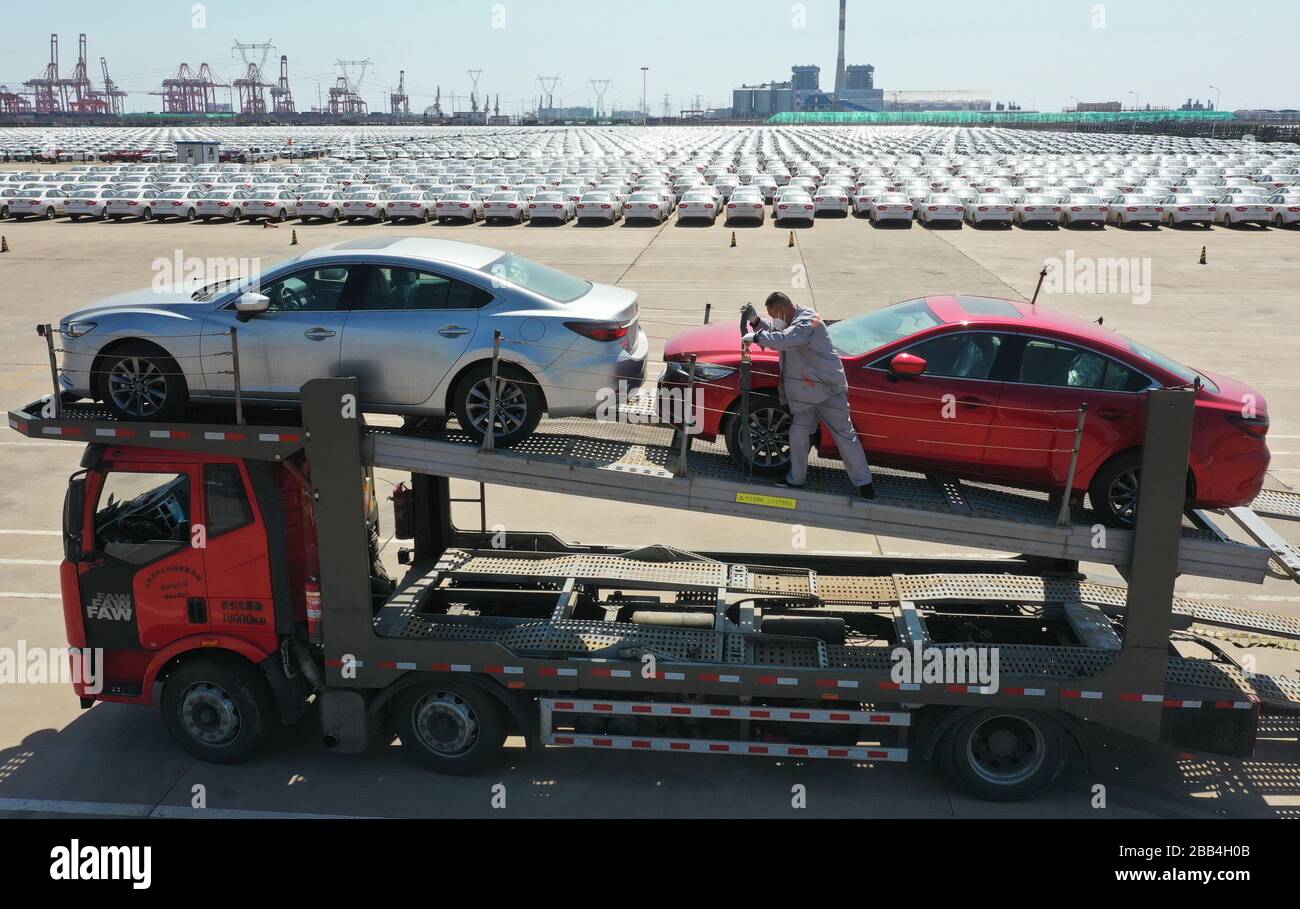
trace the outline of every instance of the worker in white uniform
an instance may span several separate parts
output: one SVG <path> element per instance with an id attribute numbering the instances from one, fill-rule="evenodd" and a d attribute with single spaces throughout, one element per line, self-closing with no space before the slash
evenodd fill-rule
<path id="1" fill-rule="evenodd" d="M 785 294 L 776 291 L 765 302 L 769 320 L 762 319 L 751 305 L 746 308 L 746 320 L 749 330 L 743 340 L 780 352 L 781 401 L 790 409 L 792 420 L 789 432 L 790 466 L 785 485 L 798 488 L 805 484 L 812 437 L 822 422 L 829 428 L 850 479 L 864 499 L 875 499 L 872 475 L 867 458 L 851 419 L 846 379 L 842 363 L 831 342 L 827 328 L 815 311 L 808 307 L 794 304 Z"/>

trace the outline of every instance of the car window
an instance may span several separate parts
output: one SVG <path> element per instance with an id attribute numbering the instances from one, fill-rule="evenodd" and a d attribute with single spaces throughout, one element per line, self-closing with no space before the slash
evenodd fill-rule
<path id="1" fill-rule="evenodd" d="M 1029 384 L 1114 391 L 1137 391 L 1145 388 L 1151 383 L 1144 375 L 1108 357 L 1064 343 L 1039 339 L 1027 339 L 1014 381 Z"/>
<path id="2" fill-rule="evenodd" d="M 856 357 L 917 332 L 942 324 L 923 298 L 901 303 L 848 319 L 836 322 L 828 327 L 828 333 L 835 349 L 843 356 Z"/>
<path id="3" fill-rule="evenodd" d="M 359 308 L 372 311 L 417 310 L 452 310 L 480 308 L 490 302 L 492 296 L 485 290 L 455 279 L 407 268 L 378 266 L 371 268 L 365 291 Z"/>
<path id="4" fill-rule="evenodd" d="M 239 468 L 234 464 L 212 464 L 204 466 L 204 486 L 207 534 L 211 538 L 251 523 L 254 518 Z"/>
<path id="5" fill-rule="evenodd" d="M 990 377 L 1002 342 L 1001 336 L 989 333 L 971 332 L 957 332 L 926 340 L 909 348 L 907 352 L 925 359 L 927 363 L 925 374 L 931 376 L 982 380 Z"/>
<path id="6" fill-rule="evenodd" d="M 264 286 L 261 291 L 270 301 L 269 310 L 274 311 L 306 311 L 317 312 L 338 310 L 350 270 L 341 266 L 327 266 L 298 272 Z"/>
<path id="7" fill-rule="evenodd" d="M 188 474 L 114 471 L 107 474 L 101 488 L 94 518 L 94 539 L 96 551 L 134 565 L 144 565 L 189 545 L 191 506 Z"/>

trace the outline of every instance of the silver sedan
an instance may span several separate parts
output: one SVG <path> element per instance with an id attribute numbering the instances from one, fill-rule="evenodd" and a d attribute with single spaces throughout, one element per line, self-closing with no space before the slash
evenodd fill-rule
<path id="1" fill-rule="evenodd" d="M 261 276 L 233 276 L 202 287 L 151 289 L 117 296 L 67 315 L 61 322 L 61 388 L 75 396 L 101 400 L 117 418 L 163 422 L 180 418 L 190 401 L 232 402 L 235 391 L 229 330 L 239 328 L 240 390 L 245 402 L 292 405 L 304 383 L 315 377 L 356 376 L 364 410 L 436 418 L 454 415 L 463 431 L 480 440 L 489 426 L 493 333 L 501 332 L 501 360 L 494 434 L 498 445 L 515 444 L 530 435 L 544 412 L 553 417 L 592 415 L 616 396 L 623 382 L 635 388 L 642 381 L 650 342 L 639 324 L 636 292 L 595 284 L 497 249 L 442 239 L 380 237 L 325 246 L 279 264 Z"/>

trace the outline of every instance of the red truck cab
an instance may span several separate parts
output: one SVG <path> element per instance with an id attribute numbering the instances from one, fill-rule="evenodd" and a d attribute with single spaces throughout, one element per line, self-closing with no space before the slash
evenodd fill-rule
<path id="1" fill-rule="evenodd" d="M 59 572 L 69 645 L 90 653 L 91 667 L 75 688 L 86 706 L 92 700 L 152 704 L 154 686 L 199 654 L 209 663 L 225 661 L 237 677 L 273 696 L 285 721 L 295 720 L 305 698 L 291 646 L 306 639 L 305 587 L 318 568 L 312 510 L 301 454 L 281 462 L 133 447 L 92 445 L 69 485 L 64 511 L 65 558 Z M 220 720 L 222 700 L 194 691 L 193 721 Z"/>

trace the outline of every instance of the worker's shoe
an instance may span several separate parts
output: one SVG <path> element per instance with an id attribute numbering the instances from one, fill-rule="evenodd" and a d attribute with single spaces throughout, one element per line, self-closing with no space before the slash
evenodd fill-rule
<path id="1" fill-rule="evenodd" d="M 805 484 L 795 484 L 787 479 L 783 479 L 776 484 L 781 487 L 793 489 L 803 489 Z"/>
<path id="2" fill-rule="evenodd" d="M 860 497 L 865 500 L 874 500 L 876 496 L 873 483 L 870 482 L 859 487 L 858 492 Z"/>

